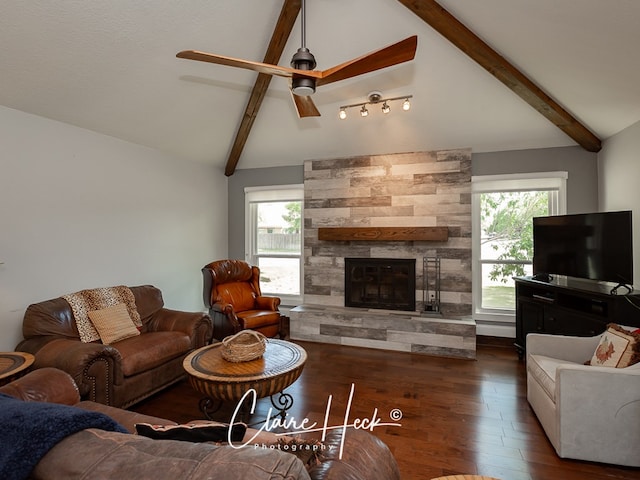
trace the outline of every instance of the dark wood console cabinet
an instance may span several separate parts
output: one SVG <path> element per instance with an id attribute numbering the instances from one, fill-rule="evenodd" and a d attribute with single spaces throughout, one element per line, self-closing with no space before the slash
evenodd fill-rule
<path id="1" fill-rule="evenodd" d="M 516 277 L 516 337 L 515 346 L 519 356 L 523 357 L 526 345 L 526 334 L 531 333 L 541 333 L 578 336 L 593 336 L 602 333 L 609 322 L 640 327 L 640 294 L 618 295 L 610 294 L 608 288 L 598 283 L 564 278 L 560 281 L 544 282 L 534 280 L 530 277 Z"/>

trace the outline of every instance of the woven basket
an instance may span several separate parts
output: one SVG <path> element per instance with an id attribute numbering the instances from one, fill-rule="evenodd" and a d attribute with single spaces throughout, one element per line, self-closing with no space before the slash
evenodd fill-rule
<path id="1" fill-rule="evenodd" d="M 232 336 L 227 337 L 222 340 L 222 356 L 224 360 L 235 363 L 240 362 L 245 362 L 261 358 L 265 351 L 267 340 L 263 334 L 252 330 L 244 330 Z"/>

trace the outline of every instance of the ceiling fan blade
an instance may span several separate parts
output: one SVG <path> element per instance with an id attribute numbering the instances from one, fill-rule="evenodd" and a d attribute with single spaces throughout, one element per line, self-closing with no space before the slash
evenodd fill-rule
<path id="1" fill-rule="evenodd" d="M 357 58 L 321 72 L 321 77 L 317 81 L 318 86 L 350 78 L 367 73 L 412 60 L 415 56 L 417 45 L 417 36 L 414 35 L 399 42 L 369 53 Z"/>
<path id="2" fill-rule="evenodd" d="M 235 67 L 251 70 L 260 73 L 285 77 L 291 77 L 295 74 L 300 72 L 295 69 L 269 64 L 259 62 L 255 62 L 236 58 L 193 50 L 180 51 L 176 56 L 180 58 L 205 62 Z"/>
<path id="3" fill-rule="evenodd" d="M 296 95 L 291 92 L 292 98 L 294 102 L 299 118 L 312 117 L 317 117 L 321 116 L 311 97 L 312 96 L 302 96 Z"/>

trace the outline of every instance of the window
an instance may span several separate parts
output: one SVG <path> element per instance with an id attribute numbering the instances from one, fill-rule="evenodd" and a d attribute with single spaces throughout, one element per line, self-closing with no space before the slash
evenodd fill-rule
<path id="1" fill-rule="evenodd" d="M 302 277 L 303 255 L 302 251 L 303 201 L 303 185 L 245 188 L 246 220 L 245 260 L 261 269 L 260 283 L 262 294 L 280 297 L 283 305 L 295 305 L 302 302 Z"/>
<path id="2" fill-rule="evenodd" d="M 474 271 L 473 278 L 474 318 L 491 321 L 514 321 L 515 309 L 515 287 L 512 276 L 532 275 L 533 243 L 533 217 L 562 214 L 566 213 L 566 172 L 551 172 L 537 174 L 515 175 L 480 176 L 472 178 L 473 242 Z"/>

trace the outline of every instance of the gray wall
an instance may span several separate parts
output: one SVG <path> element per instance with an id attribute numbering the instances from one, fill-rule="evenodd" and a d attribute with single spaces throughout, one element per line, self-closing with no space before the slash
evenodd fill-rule
<path id="1" fill-rule="evenodd" d="M 629 127 L 606 140 L 601 151 L 598 156 L 599 168 L 600 194 L 599 198 L 601 211 L 633 210 L 634 263 L 634 285 L 637 290 L 640 285 L 640 191 L 637 184 L 640 177 L 640 164 L 638 160 L 640 156 L 640 121 Z"/>
<path id="2" fill-rule="evenodd" d="M 484 153 L 476 153 L 472 155 L 472 176 L 518 173 L 527 173 L 551 171 L 568 171 L 567 190 L 567 213 L 584 213 L 598 211 L 598 157 L 596 153 L 586 152 L 582 147 L 565 147 Z"/>
<path id="3" fill-rule="evenodd" d="M 228 180 L 228 204 L 229 208 L 228 215 L 229 220 L 228 231 L 228 258 L 237 259 L 244 259 L 245 233 L 245 208 L 244 187 L 304 184 L 304 166 L 295 166 L 237 170 Z"/>
<path id="4" fill-rule="evenodd" d="M 580 213 L 598 210 L 598 174 L 597 155 L 586 151 L 577 146 L 555 148 L 479 153 L 472 154 L 472 175 L 493 175 L 513 173 L 529 173 L 543 171 L 568 171 L 567 191 L 567 205 L 568 213 Z M 228 180 L 229 223 L 228 230 L 229 258 L 244 259 L 244 187 L 295 184 L 302 184 L 304 179 L 304 166 L 299 166 L 238 170 Z"/>

